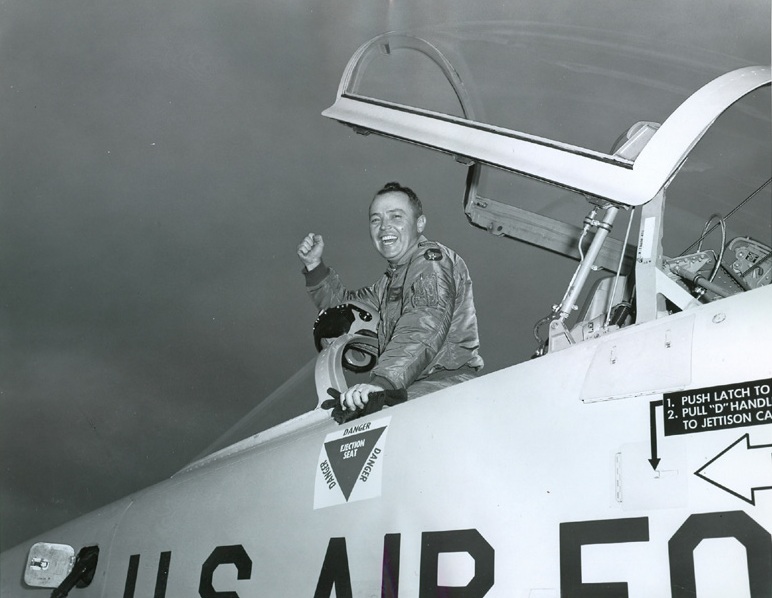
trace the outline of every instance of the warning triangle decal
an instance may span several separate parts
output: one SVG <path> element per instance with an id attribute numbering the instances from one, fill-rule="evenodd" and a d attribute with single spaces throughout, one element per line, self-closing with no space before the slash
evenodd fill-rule
<path id="1" fill-rule="evenodd" d="M 324 443 L 330 465 L 337 481 L 347 501 L 362 470 L 373 449 L 386 428 L 382 427 L 369 431 L 350 435 L 330 441 Z"/>

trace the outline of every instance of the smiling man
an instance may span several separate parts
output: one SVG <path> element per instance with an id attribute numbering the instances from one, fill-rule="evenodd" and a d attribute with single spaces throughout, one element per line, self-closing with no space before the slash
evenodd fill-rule
<path id="1" fill-rule="evenodd" d="M 371 392 L 387 389 L 406 388 L 410 399 L 474 377 L 484 364 L 478 352 L 479 342 L 471 279 L 465 263 L 454 251 L 423 236 L 426 220 L 420 200 L 412 190 L 397 183 L 388 183 L 374 195 L 369 212 L 371 238 L 376 250 L 388 261 L 388 269 L 373 285 L 354 291 L 347 290 L 334 270 L 326 266 L 322 259 L 324 243 L 321 235 L 309 233 L 300 244 L 297 253 L 304 265 L 307 289 L 317 308 L 324 309 L 354 300 L 368 304 L 379 314 L 377 363 L 370 373 L 370 383 L 352 385 L 341 396 L 342 408 L 352 410 L 364 407 Z"/>

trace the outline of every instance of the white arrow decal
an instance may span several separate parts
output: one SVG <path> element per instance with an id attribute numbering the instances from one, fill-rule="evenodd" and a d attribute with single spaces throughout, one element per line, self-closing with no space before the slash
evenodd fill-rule
<path id="1" fill-rule="evenodd" d="M 705 480 L 755 506 L 755 491 L 772 489 L 772 444 L 750 446 L 749 434 L 745 434 L 694 473 Z"/>

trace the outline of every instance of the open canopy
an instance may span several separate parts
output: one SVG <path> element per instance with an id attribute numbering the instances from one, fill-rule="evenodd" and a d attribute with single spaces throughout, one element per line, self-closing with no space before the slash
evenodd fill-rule
<path id="1" fill-rule="evenodd" d="M 499 62 L 483 69 L 495 83 L 470 89 L 438 44 L 421 38 L 400 34 L 384 34 L 363 45 L 350 60 L 340 84 L 336 101 L 323 115 L 352 126 L 362 133 L 374 132 L 452 154 L 460 161 L 477 162 L 534 178 L 621 205 L 638 206 L 649 201 L 664 188 L 711 125 L 729 106 L 770 81 L 770 67 L 753 66 L 736 69 L 703 84 L 701 88 L 684 98 L 681 91 L 622 72 L 565 60 L 558 42 L 546 45 L 555 55 L 521 58 L 520 52 L 502 52 L 513 57 L 514 65 Z M 591 136 L 578 135 L 575 127 L 558 125 L 566 117 L 561 112 L 548 119 L 519 120 L 522 82 L 516 76 L 520 62 L 534 60 L 544 61 L 543 77 L 568 88 L 542 96 L 549 105 L 554 95 L 563 95 L 574 119 L 582 117 L 578 109 L 597 98 L 599 113 L 595 121 L 604 130 L 603 106 L 608 102 L 620 103 L 639 86 L 668 97 L 657 102 L 664 107 L 646 113 L 658 115 L 658 122 L 651 124 L 650 133 L 625 152 L 613 147 L 613 137 L 605 140 L 605 151 L 592 146 Z M 401 74 L 384 87 L 379 71 L 387 69 L 380 58 L 403 53 L 420 54 L 414 66 L 422 71 L 433 66 L 438 73 L 417 75 L 421 80 L 436 81 L 436 86 L 414 98 L 395 99 L 410 92 Z M 617 133 L 641 134 L 642 126 L 630 129 L 643 115 L 638 114 L 617 128 Z M 543 127 L 550 138 L 529 130 L 529 122 L 557 123 L 555 127 Z M 502 102 L 502 82 L 510 82 L 511 102 Z M 494 38 L 494 50 L 512 50 L 513 46 Z M 510 31 L 518 51 L 527 42 Z M 468 41 L 451 39 L 453 54 Z M 497 109 L 493 111 L 502 121 L 483 116 L 493 104 Z M 502 105 L 511 106 L 513 115 L 499 114 Z M 479 43 L 470 47 L 474 59 L 481 50 Z M 591 88 L 585 93 L 573 88 L 580 83 Z M 411 58 L 395 58 L 403 69 Z M 671 113 L 666 112 L 674 96 L 678 102 Z M 395 89 L 407 88 L 407 93 L 395 93 Z M 479 75 L 473 78 L 475 84 L 482 79 Z M 445 84 L 436 79 L 441 73 Z M 472 66 L 464 59 L 468 71 Z M 495 97 L 484 97 L 486 91 Z"/>

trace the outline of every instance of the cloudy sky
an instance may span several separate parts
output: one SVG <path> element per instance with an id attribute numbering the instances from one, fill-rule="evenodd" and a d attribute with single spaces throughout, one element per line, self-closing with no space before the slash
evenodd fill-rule
<path id="1" fill-rule="evenodd" d="M 572 43 L 567 27 L 601 43 L 598 59 L 611 60 L 624 40 L 659 50 L 661 62 L 675 55 L 688 81 L 663 83 L 663 104 L 732 67 L 770 63 L 770 8 L 768 0 L 709 1 L 696 13 L 692 0 L 522 0 L 514 1 L 356 0 L 263 2 L 243 0 L 96 2 L 89 0 L 4 0 L 0 5 L 0 546 L 5 549 L 42 531 L 165 478 L 194 458 L 315 356 L 310 331 L 316 313 L 305 295 L 295 248 L 311 229 L 326 236 L 326 257 L 353 287 L 370 283 L 383 268 L 368 239 L 365 211 L 372 193 L 386 181 L 401 180 L 422 195 L 429 217 L 428 236 L 447 242 L 464 256 L 474 277 L 484 355 L 490 371 L 523 360 L 535 349 L 531 328 L 560 299 L 574 264 L 541 250 L 490 236 L 469 226 L 460 207 L 466 170 L 450 158 L 385 140 L 361 137 L 319 115 L 333 101 L 346 61 L 361 43 L 387 30 L 462 28 L 467 24 L 477 33 L 510 22 L 512 29 L 559 32 L 562 45 Z M 537 56 L 510 86 L 519 94 L 515 120 L 537 134 L 560 122 L 558 81 L 539 76 Z M 567 136 L 595 135 L 610 146 L 621 130 L 570 112 L 562 128 Z M 559 202 L 561 194 L 523 182 L 512 185 L 513 192 Z M 732 206 L 764 181 L 738 178 Z M 272 418 L 317 401 L 310 393 L 287 411 L 279 400 L 271 405 Z M 476 79 L 504 79 L 490 62 L 487 69 L 472 70 Z M 609 119 L 628 115 L 603 107 Z"/>

